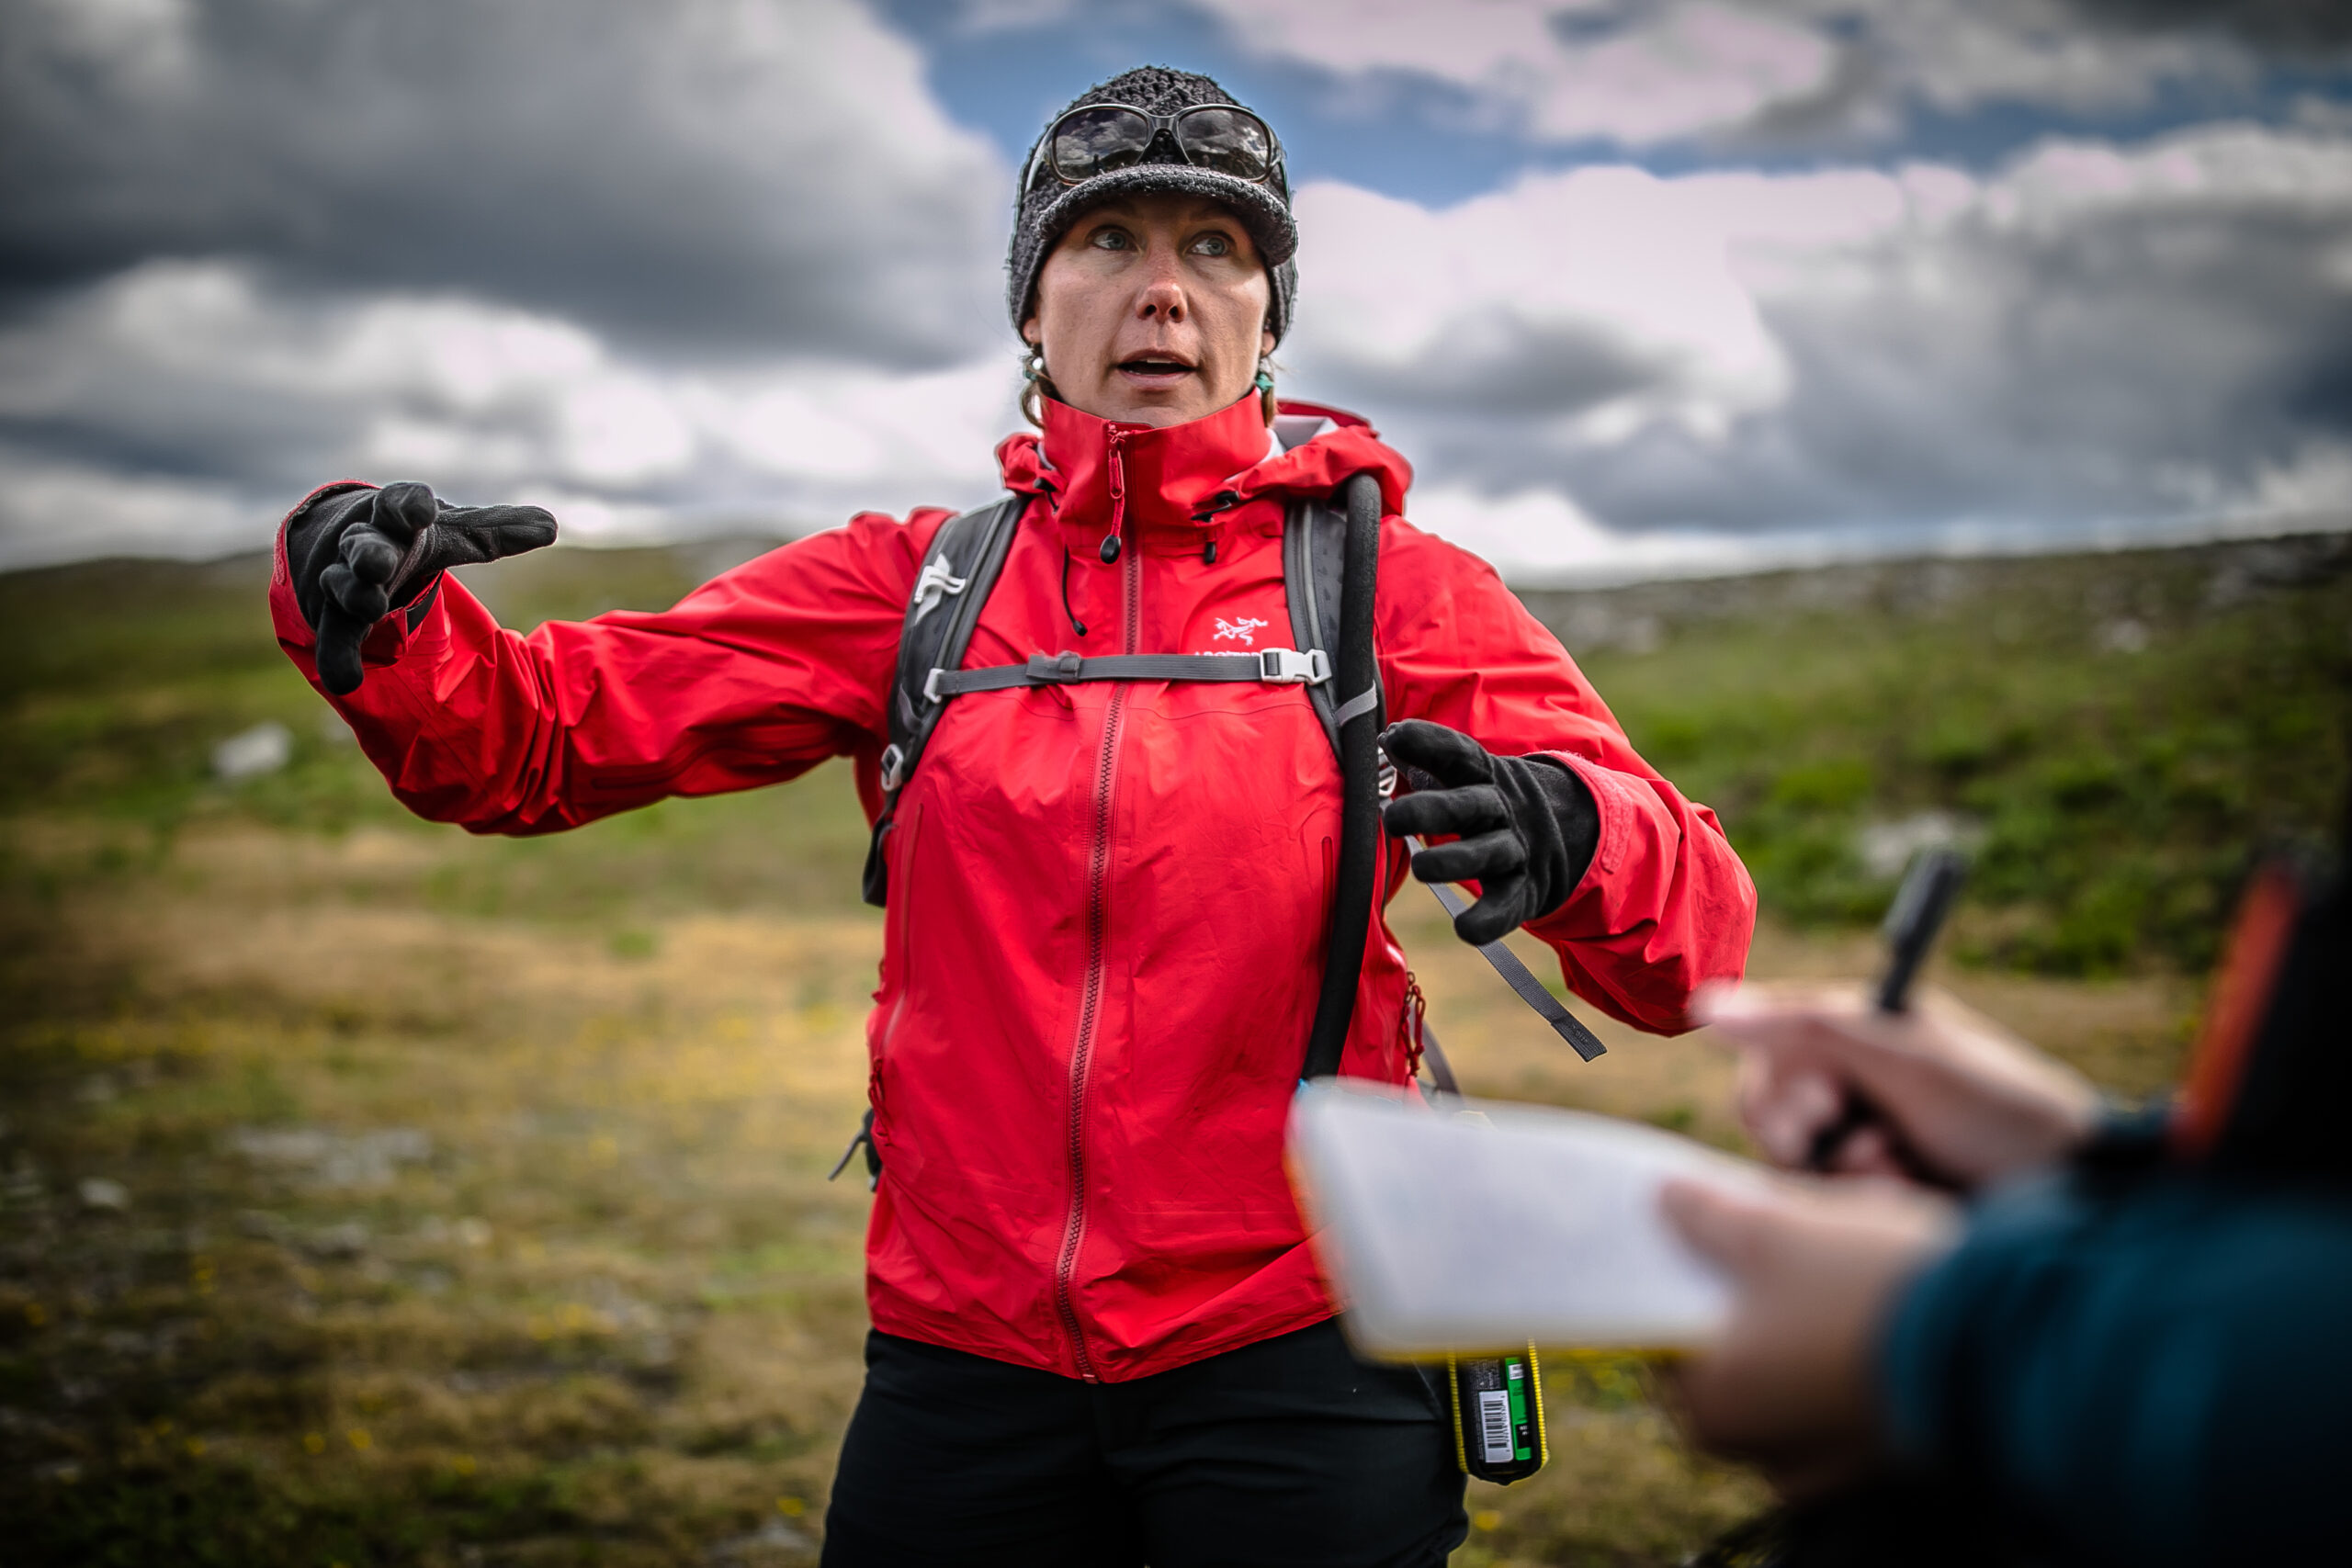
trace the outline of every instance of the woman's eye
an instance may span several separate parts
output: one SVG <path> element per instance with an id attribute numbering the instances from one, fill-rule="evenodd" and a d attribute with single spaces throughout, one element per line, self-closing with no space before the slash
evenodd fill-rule
<path id="1" fill-rule="evenodd" d="M 1200 236 L 1193 243 L 1191 249 L 1196 255 L 1221 256 L 1230 254 L 1232 247 L 1230 238 L 1222 234 L 1212 233 Z"/>
<path id="2" fill-rule="evenodd" d="M 1095 248 L 1116 251 L 1132 248 L 1130 237 L 1122 230 L 1114 228 L 1103 228 L 1093 232 L 1090 238 L 1090 243 Z"/>

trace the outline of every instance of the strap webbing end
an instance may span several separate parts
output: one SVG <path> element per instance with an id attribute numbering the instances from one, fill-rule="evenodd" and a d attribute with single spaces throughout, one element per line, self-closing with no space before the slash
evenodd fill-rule
<path id="1" fill-rule="evenodd" d="M 1588 1063 L 1606 1052 L 1606 1045 L 1566 1007 L 1501 941 L 1479 946 L 1478 950 L 1503 980 Z M 1458 917 L 1470 904 L 1448 884 L 1427 884 L 1450 916 Z"/>

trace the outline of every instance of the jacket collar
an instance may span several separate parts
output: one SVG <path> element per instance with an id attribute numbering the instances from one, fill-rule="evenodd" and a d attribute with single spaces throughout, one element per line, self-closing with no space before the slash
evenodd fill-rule
<path id="1" fill-rule="evenodd" d="M 1295 444 L 1277 443 L 1268 430 L 1255 392 L 1217 412 L 1180 425 L 1159 427 L 1103 421 L 1048 398 L 1043 437 L 1024 433 L 1007 437 L 996 451 L 1007 489 L 1044 496 L 1054 518 L 1089 547 L 1114 530 L 1166 547 L 1195 549 L 1236 522 L 1280 528 L 1283 499 L 1294 493 L 1327 496 L 1351 474 L 1371 470 L 1379 476 L 1386 514 L 1401 514 L 1412 468 L 1362 418 L 1336 409 L 1285 401 L 1278 428 Z"/>
<path id="2" fill-rule="evenodd" d="M 1091 528 L 1146 536 L 1170 531 L 1196 537 L 1215 510 L 1211 502 L 1267 457 L 1274 446 L 1255 392 L 1216 412 L 1184 423 L 1162 427 L 1102 420 L 1053 399 L 1045 400 L 1042 484 L 1059 519 Z"/>

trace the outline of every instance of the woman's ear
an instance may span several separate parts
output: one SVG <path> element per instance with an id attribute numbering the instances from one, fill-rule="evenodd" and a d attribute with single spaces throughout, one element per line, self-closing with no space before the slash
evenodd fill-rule
<path id="1" fill-rule="evenodd" d="M 1038 316 L 1032 314 L 1023 321 L 1020 328 L 1020 334 L 1024 342 L 1033 349 L 1040 346 L 1042 335 Z"/>
<path id="2" fill-rule="evenodd" d="M 1276 344 L 1276 339 L 1271 329 L 1261 330 L 1261 341 L 1260 358 L 1263 359 L 1271 355 Z"/>

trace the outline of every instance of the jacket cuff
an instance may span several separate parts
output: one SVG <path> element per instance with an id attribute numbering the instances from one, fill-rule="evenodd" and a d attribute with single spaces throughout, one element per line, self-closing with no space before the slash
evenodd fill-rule
<path id="1" fill-rule="evenodd" d="M 2153 1170 L 2172 1157 L 2172 1129 L 2176 1107 L 2170 1096 L 2134 1103 L 2106 1095 L 2090 1134 L 2069 1158 L 2073 1168 L 2086 1175 L 2132 1176 Z"/>
<path id="2" fill-rule="evenodd" d="M 1983 1466 L 2004 1380 L 2016 1381 L 2022 1348 L 2012 1341 L 2018 1284 L 2074 1247 L 2082 1222 L 2074 1183 L 2063 1173 L 2052 1172 L 2006 1187 L 1973 1207 L 1961 1243 L 1914 1278 L 1885 1319 L 1876 1357 L 1886 1430 L 1898 1459 L 1973 1474 Z"/>
<path id="3" fill-rule="evenodd" d="M 274 536 L 271 583 L 273 619 L 279 643 L 290 653 L 315 647 L 315 631 L 295 589 L 290 558 L 293 537 L 321 502 L 358 491 L 379 488 L 366 481 L 347 479 L 324 483 L 305 495 L 283 516 Z"/>
<path id="4" fill-rule="evenodd" d="M 1892 1450 L 1908 1464 L 1928 1464 L 1946 1451 L 1945 1435 L 1954 1420 L 1952 1391 L 1966 1353 L 1963 1339 L 1969 1315 L 1967 1302 L 1971 1282 L 1962 1258 L 1963 1247 L 1922 1272 L 1904 1292 L 1884 1326 L 1875 1359 L 1882 1398 L 1882 1415 Z"/>
<path id="5" fill-rule="evenodd" d="M 1614 772 L 1574 753 L 1551 750 L 1529 754 L 1566 769 L 1583 787 L 1599 823 L 1593 851 L 1578 880 L 1559 906 L 1529 924 L 1531 929 L 1545 925 L 1561 916 L 1622 863 L 1629 804 L 1622 798 Z"/>

